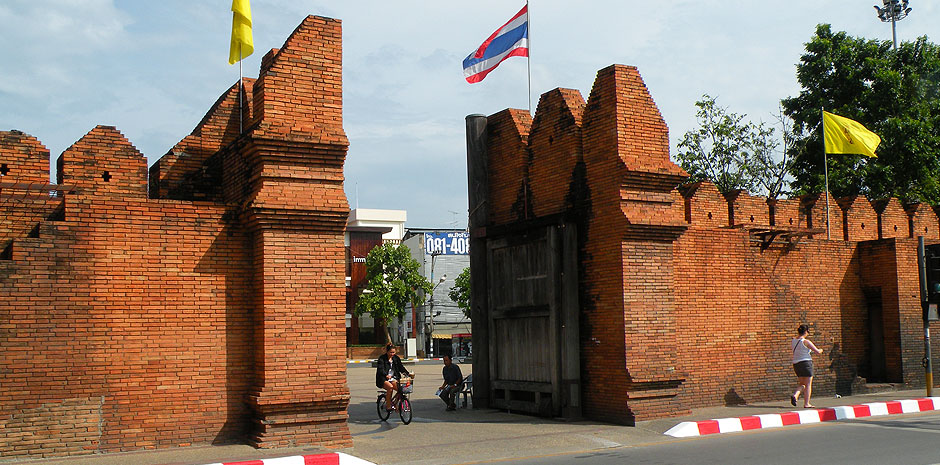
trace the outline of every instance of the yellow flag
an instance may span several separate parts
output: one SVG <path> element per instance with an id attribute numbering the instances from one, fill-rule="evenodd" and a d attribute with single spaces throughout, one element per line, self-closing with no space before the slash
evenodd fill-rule
<path id="1" fill-rule="evenodd" d="M 881 142 L 880 137 L 867 129 L 861 124 L 853 120 L 823 111 L 823 124 L 826 153 L 835 154 L 857 154 L 876 158 L 875 150 Z"/>
<path id="2" fill-rule="evenodd" d="M 249 0 L 233 0 L 231 9 L 233 13 L 232 29 L 230 51 L 229 64 L 234 64 L 244 58 L 251 55 L 253 51 L 252 22 Z"/>

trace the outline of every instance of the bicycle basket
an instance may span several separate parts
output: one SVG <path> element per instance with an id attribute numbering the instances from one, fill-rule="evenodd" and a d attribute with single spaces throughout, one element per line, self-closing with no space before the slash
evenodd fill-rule
<path id="1" fill-rule="evenodd" d="M 401 389 L 402 393 L 407 394 L 411 394 L 413 391 L 413 385 L 411 380 L 403 378 L 401 381 Z"/>

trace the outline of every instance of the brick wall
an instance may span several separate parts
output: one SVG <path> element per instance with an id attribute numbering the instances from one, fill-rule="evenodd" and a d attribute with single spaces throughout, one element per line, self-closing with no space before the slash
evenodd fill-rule
<path id="1" fill-rule="evenodd" d="M 584 412 L 591 417 L 626 423 L 645 417 L 683 413 L 687 408 L 676 403 L 675 391 L 684 376 L 678 369 L 675 353 L 675 326 L 671 240 L 685 228 L 682 198 L 672 194 L 672 189 L 686 174 L 669 160 L 667 129 L 635 67 L 612 66 L 599 71 L 585 109 L 583 120 L 583 147 L 591 206 L 582 253 L 585 264 L 581 279 L 583 288 L 582 370 Z"/>
<path id="2" fill-rule="evenodd" d="M 806 221 L 805 212 L 801 207 L 801 202 L 797 199 L 768 199 L 768 203 L 770 224 L 786 228 L 797 228 L 806 227 Z"/>
<path id="3" fill-rule="evenodd" d="M 342 126 L 340 21 L 310 16 L 301 23 L 282 48 L 266 54 L 258 80 L 245 80 L 245 125 L 238 131 L 237 84 L 226 91 L 192 132 L 152 166 L 149 193 L 145 158 L 113 127 L 97 126 L 58 157 L 57 178 L 70 189 L 49 196 L 48 152 L 32 137 L 13 132 L 0 135 L 0 163 L 13 164 L 12 174 L 36 184 L 14 192 L 0 183 L 0 239 L 10 244 L 0 258 L 0 401 L 0 457 L 30 458 L 229 442 L 249 442 L 259 447 L 315 445 L 334 448 L 352 445 L 346 422 L 349 394 L 345 378 L 345 263 L 343 235 L 348 209 L 342 186 L 347 141 Z"/>
<path id="4" fill-rule="evenodd" d="M 839 204 L 843 212 L 843 233 L 841 239 L 846 240 L 861 241 L 878 239 L 878 227 L 879 221 L 878 214 L 873 208 L 871 203 L 864 197 L 858 196 L 840 199 Z"/>
<path id="5" fill-rule="evenodd" d="M 240 118 L 242 127 L 246 127 L 252 123 L 251 103 L 252 99 L 251 92 L 255 79 L 243 78 L 244 92 L 239 102 L 239 84 L 235 84 L 217 100 L 193 131 L 150 167 L 150 197 L 209 200 L 222 200 L 220 186 L 222 170 L 218 163 L 206 163 L 211 157 L 230 144 L 239 136 Z M 241 105 L 242 113 L 238 112 Z"/>
<path id="6" fill-rule="evenodd" d="M 38 183 L 45 184 L 49 182 L 48 176 L 50 155 L 48 149 L 34 137 L 17 130 L 0 131 L 0 182 L 7 183 Z"/>
<path id="7" fill-rule="evenodd" d="M 57 183 L 71 185 L 87 195 L 131 197 L 147 198 L 147 160 L 115 127 L 98 125 L 61 154 L 57 161 Z"/>
<path id="8" fill-rule="evenodd" d="M 729 210 L 727 201 L 712 183 L 705 181 L 681 186 L 681 190 L 684 197 L 684 205 L 686 222 L 718 228 L 729 226 Z"/>
<path id="9" fill-rule="evenodd" d="M 903 383 L 914 386 L 925 386 L 925 370 L 921 363 L 924 356 L 924 337 L 922 311 L 919 301 L 918 270 L 916 262 L 917 239 L 899 239 L 894 241 L 896 266 L 898 278 L 895 284 L 897 300 L 891 303 L 896 306 L 899 319 L 897 324 L 901 348 L 900 354 Z M 936 362 L 937 354 L 940 354 L 940 338 L 931 336 L 931 348 L 934 359 L 933 374 L 935 381 L 940 375 L 940 363 Z M 935 335 L 940 328 L 940 322 L 930 323 L 931 334 Z M 936 243 L 936 240 L 926 240 L 926 244 Z"/>
<path id="10" fill-rule="evenodd" d="M 828 193 L 817 193 L 805 195 L 800 197 L 802 210 L 806 216 L 805 221 L 808 227 L 815 229 L 820 229 L 825 231 L 828 227 L 831 239 L 840 239 L 844 234 L 844 229 L 842 224 L 843 216 L 843 212 L 838 202 Z M 815 237 L 823 238 L 828 236 L 821 234 Z M 828 207 L 828 219 L 827 216 L 827 205 Z"/>
<path id="11" fill-rule="evenodd" d="M 931 206 L 923 203 L 914 203 L 906 206 L 906 211 L 909 216 L 909 223 L 910 237 L 915 238 L 919 236 L 924 236 L 925 240 L 940 239 L 940 228 L 938 228 L 938 217 Z"/>
<path id="12" fill-rule="evenodd" d="M 250 441 L 259 448 L 315 444 L 331 447 L 352 445 L 346 422 L 349 393 L 345 380 L 345 253 L 343 235 L 349 210 L 343 187 L 343 168 L 348 142 L 342 127 L 341 32 L 340 21 L 310 16 L 299 26 L 280 49 L 270 51 L 262 60 L 261 71 L 252 91 L 254 123 L 237 151 L 251 171 L 242 187 L 250 203 L 244 204 L 243 221 L 252 234 L 253 268 L 257 290 L 254 314 L 255 361 L 249 402 L 252 412 Z"/>
<path id="13" fill-rule="evenodd" d="M 66 219 L 43 223 L 38 237 L 17 239 L 12 246 L 12 259 L 0 262 L 0 332 L 5 357 L 0 362 L 0 421 L 5 427 L 0 453 L 3 457 L 89 453 L 236 440 L 246 430 L 240 419 L 246 414 L 243 400 L 248 378 L 251 291 L 245 235 L 226 223 L 225 206 L 139 199 L 107 199 L 85 196 L 68 196 L 65 202 Z M 66 423 L 51 431 L 44 426 L 58 422 L 65 412 Z"/>
<path id="14" fill-rule="evenodd" d="M 0 220 L 0 256 L 10 253 L 8 249 L 13 239 L 31 234 L 41 221 L 54 215 L 61 209 L 62 197 L 51 196 L 49 190 L 49 151 L 35 138 L 19 131 L 0 131 Z"/>
<path id="15" fill-rule="evenodd" d="M 762 251 L 742 230 L 720 231 L 692 226 L 677 242 L 675 284 L 679 317 L 680 358 L 690 380 L 682 398 L 696 405 L 732 404 L 784 397 L 794 382 L 790 361 L 789 342 L 801 323 L 811 327 L 810 337 L 830 359 L 816 357 L 817 379 L 813 382 L 821 392 L 833 391 L 836 381 L 851 386 L 859 355 L 855 338 L 859 331 L 863 296 L 859 280 L 859 266 L 853 245 L 834 241 L 802 242 L 793 250 L 776 247 Z"/>
<path id="16" fill-rule="evenodd" d="M 291 34 L 280 49 L 272 49 L 262 57 L 261 71 L 252 91 L 253 119 L 253 134 L 257 137 L 287 137 L 327 143 L 347 143 L 342 127 L 342 32 L 339 20 L 313 16 L 309 16 Z"/>
<path id="17" fill-rule="evenodd" d="M 754 224 L 761 225 L 770 225 L 770 213 L 766 198 L 750 196 L 745 190 L 735 190 L 725 194 L 729 207 L 729 215 L 731 224 L 735 226 L 750 225 Z"/>
<path id="18" fill-rule="evenodd" d="M 879 239 L 898 238 L 903 238 L 910 237 L 910 220 L 908 215 L 900 203 L 896 198 L 873 201 L 872 205 L 878 215 L 878 221 Z"/>
<path id="19" fill-rule="evenodd" d="M 531 193 L 528 188 L 528 165 L 529 159 L 527 141 L 532 123 L 532 118 L 526 110 L 507 109 L 489 117 L 487 123 L 488 144 L 487 146 L 489 163 L 498 165 L 500 169 L 491 169 L 489 173 L 489 211 L 490 221 L 495 224 L 504 224 L 516 220 L 526 219 L 529 215 Z"/>
<path id="20" fill-rule="evenodd" d="M 537 217 L 563 213 L 572 206 L 566 204 L 577 164 L 583 161 L 581 129 L 581 119 L 585 103 L 578 91 L 569 89 L 557 89 L 544 94 L 540 99 L 535 119 L 532 124 L 528 142 L 531 153 L 531 163 L 528 171 L 532 189 L 532 214 Z"/>

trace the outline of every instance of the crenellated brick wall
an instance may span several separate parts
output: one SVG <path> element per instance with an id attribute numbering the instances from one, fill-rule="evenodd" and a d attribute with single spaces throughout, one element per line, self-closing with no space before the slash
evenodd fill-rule
<path id="1" fill-rule="evenodd" d="M 98 125 L 61 154 L 57 160 L 57 183 L 70 185 L 88 195 L 147 198 L 147 160 L 115 127 Z"/>
<path id="2" fill-rule="evenodd" d="M 37 233 L 36 228 L 41 222 L 61 211 L 62 198 L 48 195 L 53 186 L 49 186 L 49 151 L 35 138 L 19 131 L 12 131 L 0 131 L 0 212 L 2 216 L 0 223 L 0 256 L 10 255 L 10 246 L 14 239 Z"/>
<path id="3" fill-rule="evenodd" d="M 201 199 L 219 201 L 224 200 L 217 188 L 221 181 L 222 168 L 219 163 L 209 163 L 208 160 L 222 149 L 230 145 L 239 135 L 238 117 L 243 118 L 242 123 L 243 128 L 252 122 L 251 91 L 256 79 L 243 78 L 241 103 L 239 97 L 240 86 L 236 83 L 217 100 L 193 131 L 150 167 L 150 198 Z M 238 112 L 241 105 L 242 113 Z"/>
<path id="4" fill-rule="evenodd" d="M 878 223 L 879 239 L 897 238 L 903 238 L 910 237 L 910 218 L 897 198 L 892 198 L 873 201 L 872 205 L 878 215 Z"/>
<path id="5" fill-rule="evenodd" d="M 770 211 L 768 207 L 766 199 L 750 196 L 745 190 L 735 190 L 724 194 L 728 202 L 729 216 L 729 220 L 732 226 L 737 225 L 770 225 Z"/>
<path id="6" fill-rule="evenodd" d="M 909 229 L 910 233 L 909 237 L 915 237 L 922 236 L 926 239 L 933 239 L 940 240 L 940 221 L 932 206 L 922 203 L 908 204 L 905 209 L 909 217 Z"/>
<path id="7" fill-rule="evenodd" d="M 48 170 L 50 157 L 49 150 L 40 142 L 36 138 L 17 130 L 0 131 L 0 182 L 7 183 L 40 183 L 44 184 L 49 182 Z"/>
<path id="8" fill-rule="evenodd" d="M 533 120 L 528 142 L 531 158 L 529 173 L 532 194 L 532 216 L 539 217 L 562 213 L 571 207 L 568 196 L 577 163 L 583 163 L 581 124 L 585 103 L 578 91 L 569 89 L 556 89 L 542 95 L 538 105 L 537 117 Z"/>
<path id="9" fill-rule="evenodd" d="M 843 233 L 841 239 L 846 240 L 861 241 L 878 239 L 878 233 L 879 218 L 877 213 L 870 202 L 865 197 L 858 196 L 840 199 L 839 205 L 842 210 L 843 226 Z"/>
<path id="10" fill-rule="evenodd" d="M 829 230 L 831 239 L 840 239 L 840 234 L 838 233 L 844 229 L 842 224 L 843 214 L 838 202 L 828 193 L 807 194 L 800 198 L 803 211 L 806 216 L 805 220 L 807 228 Z M 827 215 L 827 205 L 829 210 Z"/>
<path id="11" fill-rule="evenodd" d="M 299 25 L 282 48 L 265 56 L 259 78 L 229 88 L 192 132 L 151 167 L 149 185 L 145 157 L 113 127 L 97 126 L 60 155 L 56 168 L 59 186 L 49 186 L 48 152 L 36 139 L 18 132 L 0 132 L 0 164 L 8 165 L 0 184 L 0 321 L 0 457 L 15 459 L 89 454 L 201 444 L 248 442 L 259 447 L 298 446 L 342 447 L 352 445 L 346 421 L 349 395 L 345 377 L 345 262 L 343 235 L 348 207 L 342 187 L 347 140 L 342 126 L 340 21 L 310 16 Z M 239 131 L 239 92 L 245 105 Z"/>
<path id="12" fill-rule="evenodd" d="M 718 228 L 730 226 L 729 217 L 729 205 L 727 201 L 713 184 L 708 182 L 695 182 L 678 187 L 684 196 L 684 206 L 686 222 L 710 226 Z"/>
<path id="13" fill-rule="evenodd" d="M 806 211 L 800 199 L 768 199 L 770 224 L 776 226 L 787 228 L 798 228 L 807 227 L 808 219 L 806 215 Z"/>
<path id="14" fill-rule="evenodd" d="M 872 202 L 860 197 L 835 200 L 829 193 L 770 200 L 740 190 L 722 194 L 709 182 L 680 185 L 686 175 L 669 159 L 667 128 L 635 67 L 612 66 L 599 71 L 586 105 L 576 90 L 556 89 L 543 95 L 531 126 L 524 111 L 504 110 L 488 118 L 489 224 L 495 226 L 534 224 L 541 218 L 562 215 L 578 224 L 581 325 L 580 344 L 583 413 L 589 417 L 622 423 L 683 413 L 694 407 L 786 398 L 794 383 L 788 345 L 800 323 L 811 326 L 810 338 L 826 352 L 817 358 L 817 390 L 822 395 L 851 392 L 868 379 L 922 385 L 924 374 L 917 364 L 922 345 L 914 235 L 923 235 L 929 242 L 940 239 L 936 209 L 923 205 L 902 206 L 896 198 Z M 880 369 L 873 359 L 873 334 L 880 335 Z M 827 199 L 831 240 L 827 238 Z"/>
<path id="15" fill-rule="evenodd" d="M 532 123 L 532 118 L 526 110 L 507 109 L 489 117 L 487 123 L 488 145 L 488 156 L 491 163 L 498 164 L 501 168 L 491 172 L 489 183 L 489 210 L 494 222 L 498 224 L 508 223 L 517 220 L 523 220 L 531 216 L 531 191 L 528 187 L 528 169 L 529 157 L 527 141 Z"/>

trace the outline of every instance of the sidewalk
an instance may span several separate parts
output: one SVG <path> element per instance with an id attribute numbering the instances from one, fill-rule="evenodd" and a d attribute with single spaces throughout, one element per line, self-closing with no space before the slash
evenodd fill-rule
<path id="1" fill-rule="evenodd" d="M 411 396 L 415 417 L 410 425 L 403 425 L 394 414 L 387 422 L 380 422 L 376 416 L 374 370 L 369 364 L 348 365 L 348 377 L 351 394 L 349 426 L 354 442 L 354 448 L 338 451 L 378 464 L 408 464 L 473 463 L 488 460 L 540 456 L 691 440 L 696 438 L 678 439 L 663 434 L 681 422 L 788 412 L 795 410 L 787 399 L 750 405 L 713 407 L 697 409 L 689 416 L 640 422 L 636 427 L 613 425 L 589 420 L 566 422 L 493 410 L 460 409 L 448 413 L 434 392 L 440 383 L 441 366 L 436 364 L 413 365 L 416 373 L 415 393 Z M 324 451 L 313 447 L 270 450 L 258 450 L 245 445 L 207 446 L 38 461 L 7 462 L 0 459 L 0 463 L 71 465 L 197 465 L 240 461 L 265 458 L 316 454 Z M 812 402 L 819 408 L 853 405 L 894 400 L 925 398 L 925 391 L 921 389 L 835 398 L 815 395 Z M 471 372 L 470 365 L 460 365 L 466 376 Z M 765 434 L 760 431 L 737 434 Z"/>
<path id="2" fill-rule="evenodd" d="M 439 357 L 435 358 L 412 358 L 402 359 L 402 363 L 405 365 L 413 364 L 417 362 L 432 361 L 440 361 L 443 359 Z M 346 363 L 348 364 L 375 363 L 377 359 L 347 359 Z M 455 359 L 460 364 L 459 360 Z"/>

